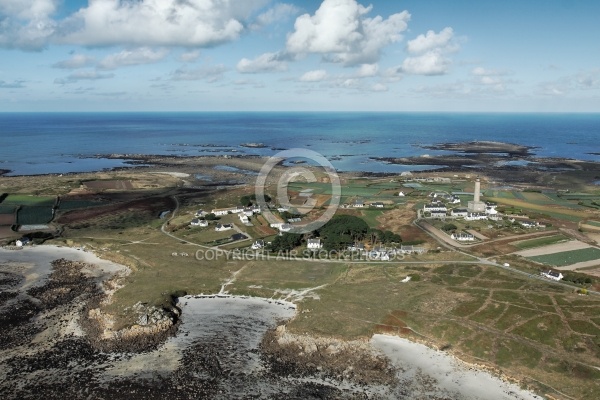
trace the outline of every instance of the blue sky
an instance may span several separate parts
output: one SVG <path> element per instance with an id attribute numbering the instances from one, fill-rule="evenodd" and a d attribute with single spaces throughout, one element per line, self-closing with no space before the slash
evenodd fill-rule
<path id="1" fill-rule="evenodd" d="M 600 112 L 600 1 L 573 0 L 519 1 L 414 0 L 410 1 L 304 0 L 285 1 L 251 0 L 0 0 L 0 111 L 304 111 L 385 111 Z"/>

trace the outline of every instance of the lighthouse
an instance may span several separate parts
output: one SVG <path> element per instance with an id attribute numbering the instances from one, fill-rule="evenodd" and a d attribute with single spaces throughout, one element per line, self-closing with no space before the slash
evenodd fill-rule
<path id="1" fill-rule="evenodd" d="M 474 191 L 474 196 L 473 201 L 469 201 L 467 209 L 469 213 L 476 213 L 485 212 L 486 207 L 485 203 L 481 201 L 480 197 L 481 187 L 480 180 L 478 177 L 475 182 Z"/>

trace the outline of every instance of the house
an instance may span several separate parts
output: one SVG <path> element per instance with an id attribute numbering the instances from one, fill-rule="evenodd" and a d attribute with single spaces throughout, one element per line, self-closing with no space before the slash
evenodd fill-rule
<path id="1" fill-rule="evenodd" d="M 441 202 L 433 202 L 429 204 L 425 204 L 423 207 L 423 211 L 428 212 L 432 212 L 436 211 L 441 212 L 443 211 L 445 213 L 447 212 L 447 208 L 445 204 Z"/>
<path id="2" fill-rule="evenodd" d="M 402 191 L 400 191 L 398 196 L 401 197 L 405 197 L 405 193 Z"/>
<path id="3" fill-rule="evenodd" d="M 519 221 L 519 223 L 522 227 L 527 228 L 533 228 L 537 226 L 537 224 L 535 222 L 531 221 Z"/>
<path id="4" fill-rule="evenodd" d="M 563 279 L 565 277 L 561 274 L 563 273 L 552 271 L 553 270 L 549 270 L 545 272 L 541 272 L 541 275 L 549 279 L 556 280 L 554 281 L 559 281 Z"/>
<path id="5" fill-rule="evenodd" d="M 356 199 L 353 204 L 353 207 L 358 208 L 362 208 L 366 205 L 364 205 L 364 201 L 361 199 Z"/>
<path id="6" fill-rule="evenodd" d="M 264 246 L 264 241 L 262 239 L 258 239 L 252 244 L 251 248 L 254 250 L 262 249 Z"/>
<path id="7" fill-rule="evenodd" d="M 272 228 L 280 230 L 283 224 L 284 226 L 284 223 L 282 222 L 278 222 L 280 223 L 271 223 L 270 226 Z"/>
<path id="8" fill-rule="evenodd" d="M 233 228 L 233 225 L 231 224 L 220 224 L 220 223 L 216 225 L 215 230 L 216 231 L 221 232 L 219 231 L 224 231 L 229 230 Z"/>
<path id="9" fill-rule="evenodd" d="M 253 213 L 257 214 L 261 213 L 261 206 L 259 205 L 253 205 L 252 208 Z"/>
<path id="10" fill-rule="evenodd" d="M 474 241 L 475 239 L 474 235 L 471 234 L 466 232 L 461 232 L 457 233 L 452 233 L 451 237 L 453 240 L 460 241 Z"/>
<path id="11" fill-rule="evenodd" d="M 17 240 L 16 240 L 15 244 L 17 247 L 21 247 L 29 244 L 32 241 L 27 237 L 23 237 Z"/>
<path id="12" fill-rule="evenodd" d="M 324 246 L 323 245 L 318 237 L 317 239 L 308 239 L 307 244 L 307 248 L 315 250 L 316 249 L 320 249 Z"/>
<path id="13" fill-rule="evenodd" d="M 348 247 L 348 250 L 351 251 L 355 251 L 362 252 L 365 250 L 365 246 L 364 243 L 356 243 L 351 246 Z"/>
<path id="14" fill-rule="evenodd" d="M 221 216 L 226 215 L 230 213 L 240 213 L 244 211 L 245 210 L 241 207 L 232 207 L 228 208 L 214 209 L 211 212 L 216 216 Z"/>
<path id="15" fill-rule="evenodd" d="M 445 219 L 447 215 L 445 211 L 433 211 L 430 213 L 431 217 L 432 218 L 436 218 Z"/>
<path id="16" fill-rule="evenodd" d="M 288 232 L 292 229 L 292 225 L 288 224 L 281 224 L 281 226 L 279 228 L 280 232 Z"/>
<path id="17" fill-rule="evenodd" d="M 460 198 L 458 196 L 454 195 L 453 195 L 447 200 L 452 204 L 460 204 L 461 202 Z"/>
<path id="18" fill-rule="evenodd" d="M 289 211 L 289 207 L 285 206 L 281 206 L 277 208 L 277 211 L 280 213 L 288 212 Z"/>
<path id="19" fill-rule="evenodd" d="M 244 213 L 240 213 L 239 216 L 240 221 L 245 224 L 248 224 L 250 222 L 248 216 Z"/>
<path id="20" fill-rule="evenodd" d="M 247 239 L 247 236 L 241 233 L 238 233 L 231 235 L 231 240 L 233 241 L 237 241 Z"/>
<path id="21" fill-rule="evenodd" d="M 481 212 L 469 212 L 465 219 L 466 220 L 470 221 L 483 220 L 487 219 L 487 215 L 485 213 Z"/>
<path id="22" fill-rule="evenodd" d="M 197 212 L 196 210 L 195 216 L 198 217 L 203 217 L 207 215 L 208 213 L 206 211 L 202 210 L 198 210 Z"/>
<path id="23" fill-rule="evenodd" d="M 252 208 L 245 208 L 243 212 L 244 215 L 248 217 L 252 217 L 254 214 L 254 209 Z"/>
<path id="24" fill-rule="evenodd" d="M 456 217 L 466 217 L 468 214 L 468 210 L 465 208 L 456 208 L 451 210 L 451 216 Z"/>
<path id="25" fill-rule="evenodd" d="M 208 225 L 208 221 L 204 220 L 197 219 L 193 219 L 190 223 L 190 225 L 195 226 L 203 227 L 207 227 Z"/>
<path id="26" fill-rule="evenodd" d="M 371 207 L 382 208 L 384 208 L 384 203 L 380 202 L 374 202 L 370 204 Z"/>

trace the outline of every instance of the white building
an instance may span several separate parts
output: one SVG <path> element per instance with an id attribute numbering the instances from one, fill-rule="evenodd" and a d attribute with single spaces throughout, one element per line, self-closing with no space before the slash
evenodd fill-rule
<path id="1" fill-rule="evenodd" d="M 241 213 L 239 214 L 239 218 L 241 222 L 241 223 L 248 224 L 250 222 L 248 217 L 245 213 Z"/>
<path id="2" fill-rule="evenodd" d="M 254 250 L 258 250 L 263 248 L 264 246 L 264 242 L 262 239 L 258 239 L 252 244 L 251 248 Z"/>
<path id="3" fill-rule="evenodd" d="M 221 216 L 226 215 L 230 213 L 240 213 L 244 211 L 245 210 L 241 207 L 232 207 L 228 208 L 214 209 L 211 212 L 216 216 Z"/>
<path id="4" fill-rule="evenodd" d="M 556 280 L 554 281 L 559 281 L 563 279 L 565 277 L 561 274 L 563 273 L 552 271 L 553 270 L 549 270 L 545 272 L 541 272 L 541 275 L 549 279 Z"/>
<path id="5" fill-rule="evenodd" d="M 475 239 L 474 235 L 471 234 L 466 232 L 461 232 L 457 233 L 453 233 L 451 236 L 452 239 L 458 241 L 474 241 Z"/>
<path id="6" fill-rule="evenodd" d="M 190 225 L 195 226 L 203 227 L 207 227 L 208 225 L 208 221 L 204 220 L 197 219 L 193 219 L 190 223 Z"/>
<path id="7" fill-rule="evenodd" d="M 472 221 L 482 220 L 486 220 L 488 217 L 485 213 L 481 212 L 469 212 L 465 218 L 465 220 Z"/>
<path id="8" fill-rule="evenodd" d="M 466 217 L 468 214 L 468 210 L 465 208 L 456 208 L 451 210 L 451 216 L 456 217 Z"/>
<path id="9" fill-rule="evenodd" d="M 308 239 L 307 244 L 307 248 L 315 250 L 316 249 L 320 249 L 324 246 L 323 245 L 318 237 L 317 239 Z"/>
<path id="10" fill-rule="evenodd" d="M 215 228 L 215 231 L 225 231 L 229 230 L 233 228 L 233 225 L 231 224 L 217 224 Z"/>
<path id="11" fill-rule="evenodd" d="M 423 211 L 427 212 L 433 212 L 437 211 L 438 212 L 442 212 L 446 213 L 447 212 L 447 208 L 445 204 L 440 202 L 433 202 L 435 203 L 425 204 L 423 207 Z"/>

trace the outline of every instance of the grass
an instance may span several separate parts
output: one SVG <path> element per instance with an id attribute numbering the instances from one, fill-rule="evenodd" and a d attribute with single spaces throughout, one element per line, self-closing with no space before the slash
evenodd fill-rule
<path id="1" fill-rule="evenodd" d="M 533 239 L 526 240 L 515 242 L 513 242 L 510 244 L 522 250 L 532 248 L 545 246 L 561 242 L 567 240 L 568 238 L 562 235 L 555 235 Z"/>
<path id="2" fill-rule="evenodd" d="M 43 196 L 23 195 L 11 194 L 1 203 L 4 205 L 11 205 L 34 206 L 53 206 L 57 198 L 53 196 Z"/>
<path id="3" fill-rule="evenodd" d="M 44 207 L 40 206 L 24 206 L 19 209 L 17 216 L 17 225 L 24 225 L 45 224 L 51 221 L 53 217 L 52 208 L 47 206 Z"/>
<path id="4" fill-rule="evenodd" d="M 600 249 L 591 247 L 583 249 L 574 250 L 557 253 L 527 257 L 527 258 L 537 262 L 559 267 L 562 266 L 571 265 L 576 263 L 594 260 L 598 259 L 600 264 Z"/>
<path id="5" fill-rule="evenodd" d="M 586 217 L 587 214 L 581 211 L 563 208 L 551 207 L 545 204 L 544 205 L 536 204 L 523 200 L 515 199 L 509 199 L 497 197 L 494 197 L 487 199 L 497 203 L 532 211 L 543 213 L 550 216 L 571 221 L 578 221 Z"/>

